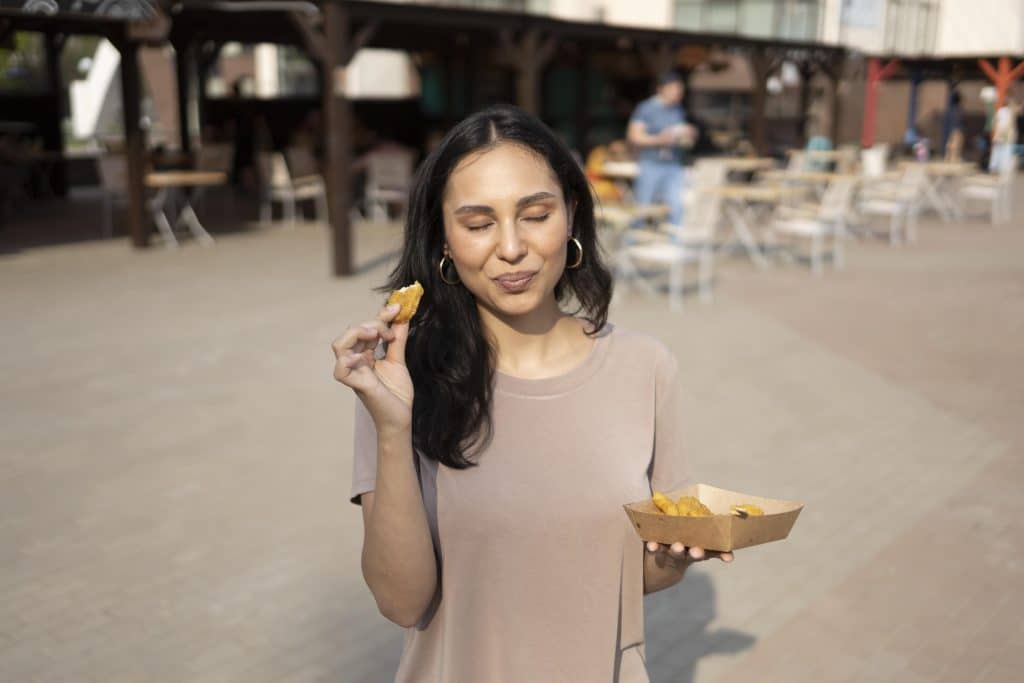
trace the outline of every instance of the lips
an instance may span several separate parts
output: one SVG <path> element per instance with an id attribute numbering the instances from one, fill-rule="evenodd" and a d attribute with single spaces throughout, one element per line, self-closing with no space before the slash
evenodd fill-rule
<path id="1" fill-rule="evenodd" d="M 521 291 L 527 288 L 537 274 L 537 271 L 516 271 L 518 272 L 506 273 L 501 275 L 493 279 L 504 289 L 510 292 Z"/>

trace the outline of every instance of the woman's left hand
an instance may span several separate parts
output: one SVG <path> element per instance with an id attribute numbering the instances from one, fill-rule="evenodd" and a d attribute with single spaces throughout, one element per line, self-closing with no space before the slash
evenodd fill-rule
<path id="1" fill-rule="evenodd" d="M 674 543 L 669 546 L 652 541 L 646 543 L 646 550 L 653 554 L 662 554 L 678 562 L 691 563 L 717 558 L 722 561 L 728 563 L 733 560 L 733 552 L 707 551 L 702 548 L 693 546 L 687 547 L 680 543 Z"/>

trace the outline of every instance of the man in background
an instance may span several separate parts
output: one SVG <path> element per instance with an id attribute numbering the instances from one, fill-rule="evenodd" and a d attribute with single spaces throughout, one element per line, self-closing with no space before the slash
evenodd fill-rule
<path id="1" fill-rule="evenodd" d="M 1005 102 L 996 112 L 993 120 L 992 149 L 989 164 L 989 172 L 996 173 L 1001 171 L 1004 164 L 1014 163 L 1014 151 L 1017 135 L 1017 116 L 1019 109 L 1016 99 L 1008 95 Z"/>
<path id="2" fill-rule="evenodd" d="M 684 212 L 683 195 L 685 184 L 684 149 L 692 146 L 696 137 L 696 129 L 687 123 L 682 104 L 684 87 L 681 75 L 673 70 L 659 76 L 656 94 L 640 103 L 633 112 L 628 125 L 627 140 L 637 149 L 638 173 L 634 187 L 634 200 L 639 205 L 651 205 L 657 199 L 669 207 L 669 222 L 678 227 L 682 225 Z"/>

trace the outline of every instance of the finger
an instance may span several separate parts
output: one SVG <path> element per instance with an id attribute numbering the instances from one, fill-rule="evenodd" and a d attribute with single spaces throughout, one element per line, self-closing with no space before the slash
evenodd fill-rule
<path id="1" fill-rule="evenodd" d="M 372 329 L 377 331 L 382 339 L 389 342 L 393 339 L 394 335 L 393 331 L 386 322 L 379 320 L 373 320 L 361 324 L 361 327 L 368 329 Z"/>
<path id="2" fill-rule="evenodd" d="M 341 336 L 333 342 L 331 346 L 336 358 L 340 358 L 345 353 L 351 351 L 359 352 L 366 349 L 366 342 L 373 342 L 375 343 L 380 333 L 373 325 L 379 323 L 366 323 L 348 328 Z M 368 332 L 372 329 L 372 333 Z"/>
<path id="3" fill-rule="evenodd" d="M 389 304 L 382 308 L 377 317 L 377 320 L 389 324 L 401 309 L 400 304 Z"/>
<path id="4" fill-rule="evenodd" d="M 724 562 L 728 563 L 733 561 L 734 557 L 732 552 L 724 552 L 719 555 L 719 559 Z"/>
<path id="5" fill-rule="evenodd" d="M 677 557 L 681 557 L 685 555 L 686 549 L 684 545 L 680 542 L 676 542 L 670 546 L 670 550 L 673 555 Z"/>
<path id="6" fill-rule="evenodd" d="M 695 560 L 700 560 L 704 558 L 705 554 L 704 549 L 697 547 L 691 547 L 689 550 L 690 557 Z"/>
<path id="7" fill-rule="evenodd" d="M 656 542 L 650 541 L 652 542 L 647 542 L 646 546 L 648 551 L 653 553 L 658 551 L 660 544 Z"/>
<path id="8" fill-rule="evenodd" d="M 386 356 L 387 360 L 403 366 L 406 364 L 405 357 L 405 352 L 409 331 L 409 323 L 402 323 L 394 324 L 390 329 L 393 335 L 388 344 Z"/>

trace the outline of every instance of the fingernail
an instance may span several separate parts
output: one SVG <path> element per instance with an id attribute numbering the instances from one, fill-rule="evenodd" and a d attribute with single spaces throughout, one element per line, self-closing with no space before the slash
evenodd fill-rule
<path id="1" fill-rule="evenodd" d="M 386 306 L 386 310 L 389 312 L 397 312 L 401 308 L 400 304 L 395 303 L 397 304 L 390 304 Z"/>

